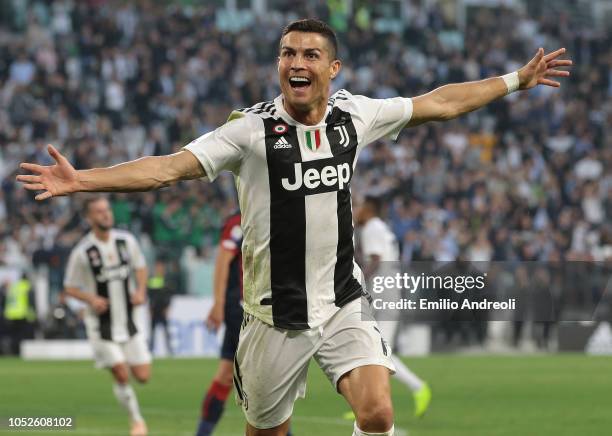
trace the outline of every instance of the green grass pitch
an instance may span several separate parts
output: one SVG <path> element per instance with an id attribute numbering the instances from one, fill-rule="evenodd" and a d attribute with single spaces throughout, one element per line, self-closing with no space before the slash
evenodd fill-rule
<path id="1" fill-rule="evenodd" d="M 595 436 L 612 434 L 612 358 L 577 355 L 517 356 L 473 356 L 437 355 L 432 357 L 405 359 L 411 368 L 430 382 L 434 394 L 430 410 L 422 420 L 412 418 L 412 398 L 404 387 L 394 381 L 393 390 L 397 435 L 423 436 L 568 435 Z M 70 431 L 19 431 L 18 434 L 59 435 L 127 435 L 127 418 L 114 399 L 109 376 L 105 371 L 95 370 L 90 362 L 26 362 L 15 359 L 0 359 L 0 419 L 12 416 L 74 416 L 77 429 Z M 195 432 L 201 398 L 216 368 L 217 361 L 210 359 L 167 359 L 155 361 L 152 381 L 146 386 L 136 386 L 143 414 L 147 420 L 151 435 L 191 435 Z M 297 402 L 294 412 L 293 429 L 296 436 L 322 436 L 351 435 L 353 424 L 340 418 L 348 408 L 314 364 L 309 371 L 307 398 Z M 244 422 L 240 411 L 231 400 L 216 434 L 220 436 L 243 435 Z M 5 426 L 0 434 L 10 434 Z"/>

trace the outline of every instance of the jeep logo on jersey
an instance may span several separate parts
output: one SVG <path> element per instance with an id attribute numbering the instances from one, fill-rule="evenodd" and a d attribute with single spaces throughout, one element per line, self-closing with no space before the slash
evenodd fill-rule
<path id="1" fill-rule="evenodd" d="M 282 178 L 281 182 L 284 189 L 290 191 L 296 191 L 304 186 L 308 190 L 314 190 L 320 187 L 335 188 L 333 189 L 323 189 L 322 192 L 326 192 L 334 190 L 341 190 L 350 183 L 351 175 L 351 167 L 349 163 L 342 163 L 335 165 L 329 165 L 323 166 L 320 170 L 315 167 L 304 169 L 303 165 L 311 163 L 321 162 L 320 160 L 301 163 L 294 163 L 294 176 L 290 182 L 290 178 Z"/>
<path id="2" fill-rule="evenodd" d="M 127 265 L 120 265 L 112 267 L 102 267 L 100 273 L 95 276 L 96 282 L 106 282 L 116 280 L 123 280 L 127 279 L 130 275 L 130 267 Z"/>

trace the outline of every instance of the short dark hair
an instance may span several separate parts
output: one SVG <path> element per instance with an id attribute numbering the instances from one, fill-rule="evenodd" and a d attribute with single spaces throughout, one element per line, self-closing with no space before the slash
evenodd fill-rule
<path id="1" fill-rule="evenodd" d="M 279 45 L 279 49 L 282 42 L 282 38 L 289 33 L 293 31 L 316 33 L 323 35 L 326 38 L 332 49 L 330 54 L 332 59 L 336 59 L 338 48 L 337 38 L 335 33 L 331 27 L 321 20 L 309 18 L 310 19 L 303 19 L 294 21 L 290 23 L 283 29 Z"/>
<path id="2" fill-rule="evenodd" d="M 83 202 L 83 212 L 84 216 L 87 216 L 89 212 L 90 206 L 91 204 L 101 200 L 107 200 L 108 202 L 108 197 L 104 195 L 89 195 Z"/>
<path id="3" fill-rule="evenodd" d="M 382 208 L 382 199 L 380 196 L 370 195 L 366 195 L 364 199 L 364 203 L 370 205 L 377 216 L 381 214 Z"/>

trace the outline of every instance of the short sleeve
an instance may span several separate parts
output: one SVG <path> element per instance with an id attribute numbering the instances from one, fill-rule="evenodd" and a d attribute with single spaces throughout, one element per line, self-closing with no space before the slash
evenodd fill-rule
<path id="1" fill-rule="evenodd" d="M 363 142 L 366 145 L 381 138 L 387 138 L 396 140 L 401 130 L 410 120 L 412 116 L 413 108 L 412 100 L 409 98 L 398 97 L 386 99 L 373 99 L 362 96 L 355 96 L 358 109 L 366 125 Z"/>
<path id="2" fill-rule="evenodd" d="M 238 174 L 241 163 L 250 149 L 251 145 L 251 135 L 253 130 L 250 119 L 239 112 L 233 112 L 227 123 L 193 141 L 183 148 L 194 154 L 204 169 L 209 180 L 212 181 L 218 176 L 221 171 L 226 170 L 230 171 L 235 174 Z"/>
<path id="3" fill-rule="evenodd" d="M 87 277 L 86 276 L 86 268 L 89 266 L 85 264 L 83 257 L 79 251 L 75 249 L 70 254 L 64 278 L 64 287 L 79 288 L 77 289 L 85 290 Z"/>
<path id="4" fill-rule="evenodd" d="M 131 258 L 132 267 L 138 269 L 146 267 L 146 259 L 139 244 L 134 236 L 130 235 L 129 239 L 128 237 L 130 260 Z"/>

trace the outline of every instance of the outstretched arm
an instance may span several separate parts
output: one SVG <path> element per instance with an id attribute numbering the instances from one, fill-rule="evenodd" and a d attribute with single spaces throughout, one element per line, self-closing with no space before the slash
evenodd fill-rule
<path id="1" fill-rule="evenodd" d="M 436 89 L 424 95 L 413 98 L 413 111 L 412 118 L 406 127 L 412 127 L 430 121 L 442 121 L 449 120 L 482 107 L 494 100 L 516 90 L 524 90 L 532 88 L 539 84 L 554 87 L 559 87 L 560 83 L 549 78 L 552 77 L 568 77 L 570 72 L 556 69 L 556 67 L 572 66 L 572 61 L 556 59 L 565 52 L 564 47 L 546 55 L 541 47 L 534 58 L 527 64 L 516 72 L 502 77 L 489 78 L 485 80 L 446 85 Z"/>
<path id="2" fill-rule="evenodd" d="M 167 186 L 178 181 L 200 178 L 206 175 L 204 170 L 195 156 L 190 151 L 181 151 L 172 155 L 147 157 L 105 168 L 99 168 L 87 170 L 75 170 L 68 160 L 51 145 L 48 145 L 48 151 L 56 163 L 50 166 L 45 166 L 29 163 L 22 163 L 19 167 L 34 174 L 18 175 L 17 180 L 24 183 L 24 187 L 29 190 L 44 191 L 35 197 L 36 200 L 43 200 L 55 196 L 60 196 L 82 191 L 105 192 L 135 192 L 152 190 Z"/>

